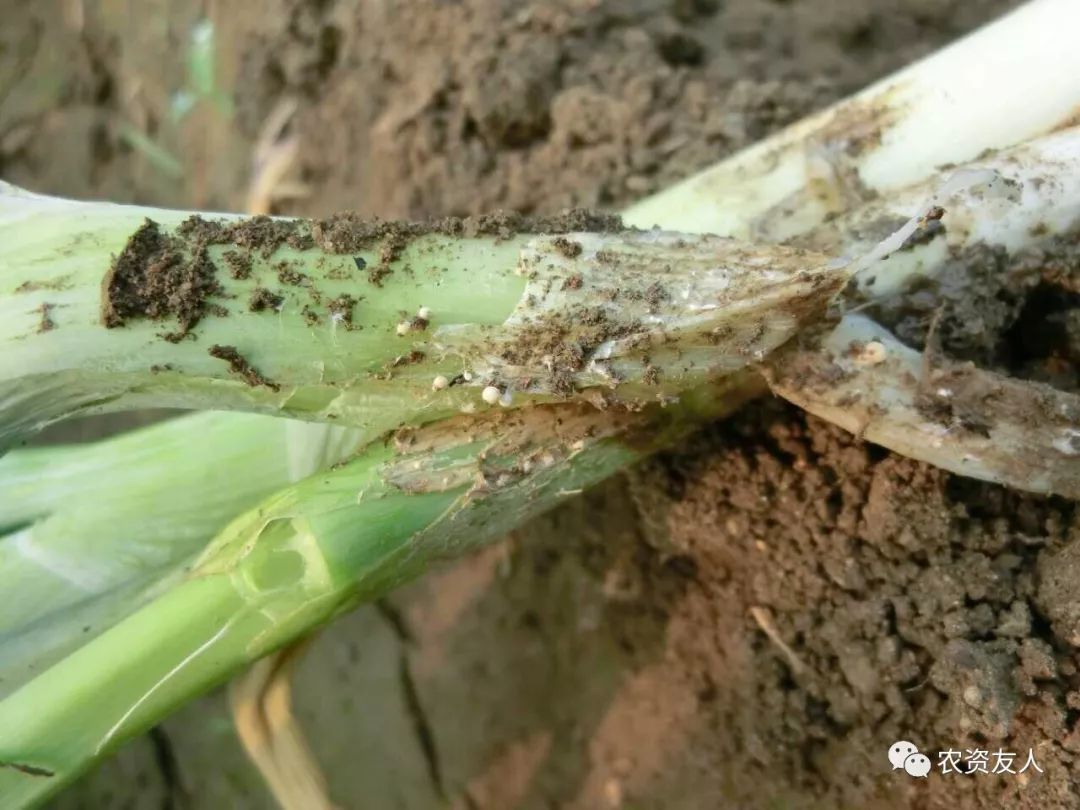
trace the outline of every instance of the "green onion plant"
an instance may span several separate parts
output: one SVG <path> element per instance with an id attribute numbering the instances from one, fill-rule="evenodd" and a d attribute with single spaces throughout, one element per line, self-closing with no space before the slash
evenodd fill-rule
<path id="1" fill-rule="evenodd" d="M 1080 68 L 1065 20 L 1080 22 L 1080 8 L 1068 0 L 1036 0 L 997 23 L 835 107 L 627 211 L 625 223 L 581 214 L 542 223 L 507 217 L 411 225 L 360 222 L 348 216 L 315 222 L 216 215 L 55 200 L 0 185 L 0 444 L 13 447 L 42 427 L 70 416 L 151 405 L 235 411 L 196 414 L 82 448 L 17 448 L 0 460 L 0 653 L 0 808 L 37 804 L 175 707 L 353 606 L 419 574 L 435 560 L 462 554 L 768 389 L 890 448 L 965 474 L 1077 498 L 1077 398 L 980 372 L 939 369 L 932 382 L 966 391 L 983 385 L 1054 415 L 1039 431 L 1007 417 L 989 438 L 943 427 L 925 415 L 925 360 L 859 311 L 938 271 L 964 246 L 989 243 L 1013 255 L 1077 228 L 1080 133 L 1062 126 L 1080 103 Z"/>

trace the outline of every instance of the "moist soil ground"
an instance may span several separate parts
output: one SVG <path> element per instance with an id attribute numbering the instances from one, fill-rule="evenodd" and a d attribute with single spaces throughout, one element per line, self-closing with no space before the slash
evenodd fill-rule
<path id="1" fill-rule="evenodd" d="M 889 453 L 775 401 L 761 401 L 679 447 L 567 504 L 492 547 L 344 619 L 320 636 L 297 674 L 296 707 L 339 806 L 374 808 L 1072 808 L 1080 806 L 1080 597 L 1080 512 L 1075 504 L 966 480 Z M 177 89 L 190 86 L 185 46 L 204 9 L 201 3 L 37 3 L 2 0 L 0 42 L 0 176 L 40 191 L 242 211 L 264 123 L 285 109 L 297 110 L 283 134 L 297 148 L 274 210 L 319 217 L 344 209 L 383 218 L 465 216 L 500 208 L 545 215 L 573 205 L 615 209 L 684 176 L 938 47 L 1015 4 L 1007 0 L 563 0 L 558 2 L 275 0 L 256 16 L 228 4 L 208 4 L 226 106 L 207 95 L 178 123 L 168 117 Z M 272 807 L 271 801 L 237 747 L 220 693 L 188 707 L 95 772 L 56 803 L 58 807 Z M 1076 385 L 1076 252 L 1073 259 L 1040 260 L 993 293 L 980 285 L 988 339 L 961 317 L 945 318 L 944 350 L 1068 388 Z M 944 750 L 1015 754 L 1018 771 L 1032 750 L 1042 773 L 908 776 L 889 767 L 885 753 L 895 740 L 911 741 L 936 762 Z M 956 293 L 947 285 L 893 320 L 912 344 L 924 339 L 930 317 Z M 138 144 L 132 127 L 173 153 L 182 172 Z M 991 255 L 963 272 L 998 272 Z"/>

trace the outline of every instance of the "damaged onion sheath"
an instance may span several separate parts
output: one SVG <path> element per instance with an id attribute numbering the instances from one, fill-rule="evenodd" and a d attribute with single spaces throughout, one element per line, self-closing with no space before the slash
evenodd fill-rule
<path id="1" fill-rule="evenodd" d="M 724 416 L 758 391 L 757 386 L 734 373 L 723 388 L 712 384 L 687 393 L 679 410 L 655 405 L 639 411 L 606 412 L 586 404 L 564 403 L 454 417 L 427 426 L 399 431 L 390 442 L 375 442 L 340 468 L 313 476 L 269 498 L 225 528 L 196 560 L 164 581 L 159 595 L 32 679 L 0 703 L 0 793 L 13 808 L 43 800 L 184 701 L 301 634 L 419 574 L 435 560 L 455 556 L 498 537 L 532 516 L 673 440 L 703 418 Z"/>
<path id="2" fill-rule="evenodd" d="M 761 359 L 807 321 L 818 317 L 847 278 L 847 271 L 815 253 L 789 248 L 757 248 L 715 237 L 622 229 L 616 217 L 575 212 L 553 220 L 530 221 L 508 216 L 409 224 L 369 222 L 346 216 L 317 221 L 230 217 L 206 219 L 181 212 L 51 199 L 0 186 L 0 447 L 70 415 L 151 406 L 248 410 L 358 426 L 372 437 L 403 424 L 430 420 L 500 402 L 506 406 L 564 399 L 579 392 L 636 408 Z"/>

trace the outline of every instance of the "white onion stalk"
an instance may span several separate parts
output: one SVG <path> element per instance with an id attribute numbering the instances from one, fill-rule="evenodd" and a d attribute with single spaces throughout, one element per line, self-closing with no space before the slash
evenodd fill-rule
<path id="1" fill-rule="evenodd" d="M 899 453 L 965 475 L 1027 491 L 1080 498 L 1080 397 L 1040 385 L 933 358 L 932 349 L 923 355 L 903 345 L 882 326 L 851 313 L 821 343 L 806 340 L 770 359 L 772 390 L 800 407 Z M 843 244 L 855 246 L 879 223 L 906 216 L 913 218 L 875 250 L 882 255 L 858 276 L 862 295 L 878 301 L 903 294 L 905 287 L 918 278 L 934 277 L 947 262 L 979 246 L 999 248 L 1009 257 L 1080 229 L 1080 128 L 1072 128 L 994 155 L 958 170 L 935 194 L 927 194 L 933 184 L 923 183 L 820 227 L 799 241 L 821 248 Z M 866 343 L 872 342 L 875 361 L 864 354 Z M 928 224 L 936 227 L 914 240 Z M 932 219 L 926 213 L 937 206 Z"/>
<path id="2" fill-rule="evenodd" d="M 1040 384 L 1012 379 L 965 364 L 951 363 L 908 348 L 873 320 L 852 313 L 821 344 L 805 350 L 792 346 L 771 364 L 770 381 L 776 392 L 811 413 L 896 452 L 964 476 L 1006 484 L 1018 489 L 1080 499 L 1080 397 Z"/>
<path id="3" fill-rule="evenodd" d="M 1070 32 L 1080 23 L 1080 5 L 1069 0 L 1034 0 L 996 23 L 825 111 L 632 208 L 625 217 L 630 224 L 651 224 L 770 241 L 782 241 L 863 258 L 858 289 L 869 298 L 883 301 L 917 276 L 933 276 L 956 250 L 977 244 L 1004 248 L 1010 255 L 1068 231 L 1076 222 L 1080 168 L 1075 116 L 1080 104 L 1080 55 Z M 902 440 L 904 419 L 893 430 L 875 429 L 876 441 L 898 452 L 936 464 L 953 451 L 947 468 L 1023 490 L 1069 492 L 1069 483 L 1054 474 L 1029 480 L 1023 469 L 992 453 L 975 463 L 985 448 L 970 446 L 923 453 L 914 435 Z M 813 412 L 851 424 L 861 423 L 857 413 L 842 420 L 835 403 L 826 409 L 829 391 L 814 393 L 780 381 L 774 391 Z M 943 238 L 909 241 L 936 204 L 945 208 Z M 1057 437 L 1033 432 L 1029 438 L 1055 465 L 1061 452 Z M 800 343 L 800 362 L 811 362 L 813 341 Z M 813 362 L 824 367 L 833 357 L 824 347 Z M 1006 154 L 980 157 L 987 151 L 1011 148 Z M 971 167 L 938 167 L 970 160 Z M 1019 190 L 1000 181 L 1004 177 L 1021 184 Z M 891 411 L 885 401 L 878 403 L 886 419 Z M 833 341 L 843 343 L 846 332 L 842 327 Z"/>
<path id="4" fill-rule="evenodd" d="M 991 154 L 858 207 L 815 228 L 793 241 L 808 249 L 827 254 L 869 255 L 857 277 L 860 293 L 868 299 L 885 299 L 895 295 L 915 279 L 935 276 L 947 262 L 975 247 L 1001 248 L 1008 256 L 1054 239 L 1080 227 L 1080 127 L 1073 127 Z"/>
<path id="5" fill-rule="evenodd" d="M 1080 101 L 1080 48 L 1076 47 L 1075 31 L 1080 30 L 1080 4 L 1072 0 L 1033 0 L 1000 20 L 851 97 L 628 209 L 625 221 L 643 227 L 658 225 L 686 231 L 722 234 L 750 240 L 785 241 L 875 195 L 885 195 L 937 173 L 941 166 L 974 160 L 983 150 L 1009 147 L 1074 121 Z"/>

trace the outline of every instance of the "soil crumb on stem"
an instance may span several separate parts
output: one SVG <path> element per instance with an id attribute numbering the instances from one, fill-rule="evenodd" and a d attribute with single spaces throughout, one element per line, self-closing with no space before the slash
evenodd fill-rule
<path id="1" fill-rule="evenodd" d="M 50 331 L 56 328 L 56 324 L 51 315 L 55 305 L 44 301 L 37 309 L 39 316 L 39 322 L 36 330 L 38 334 Z"/>
<path id="2" fill-rule="evenodd" d="M 262 258 L 267 259 L 279 248 L 284 245 L 300 250 L 308 249 L 313 246 L 309 227 L 305 221 L 292 219 L 277 219 L 262 215 L 238 220 L 212 220 L 196 214 L 183 221 L 177 230 L 179 236 L 204 244 L 232 244 L 245 249 L 258 252 Z"/>
<path id="3" fill-rule="evenodd" d="M 243 378 L 246 383 L 253 387 L 264 386 L 278 392 L 280 386 L 264 377 L 244 358 L 234 346 L 215 344 L 207 351 L 212 357 L 226 361 L 229 365 L 229 371 Z"/>
<path id="4" fill-rule="evenodd" d="M 578 231 L 615 232 L 625 229 L 618 215 L 580 208 L 575 208 L 550 216 L 526 216 L 510 211 L 500 211 L 468 217 L 447 217 L 417 221 L 385 221 L 378 218 L 368 218 L 352 212 L 339 213 L 312 223 L 311 228 L 315 243 L 324 250 L 334 253 L 356 253 L 379 246 L 381 263 L 388 264 L 396 260 L 410 240 L 420 236 L 436 234 L 457 238 L 492 237 L 506 239 L 519 234 L 554 235 Z"/>
<path id="5" fill-rule="evenodd" d="M 236 250 L 228 250 L 224 252 L 223 257 L 232 277 L 237 280 L 245 280 L 250 277 L 252 268 L 252 259 L 250 255 Z"/>
<path id="6" fill-rule="evenodd" d="M 210 309 L 208 299 L 221 291 L 214 265 L 210 260 L 204 245 L 197 243 L 189 254 L 182 241 L 163 232 L 157 222 L 148 219 L 132 235 L 104 278 L 101 317 L 106 328 L 122 327 L 129 319 L 146 318 L 153 320 L 176 318 L 179 330 L 165 335 L 165 339 L 175 342 L 185 337 Z"/>
<path id="7" fill-rule="evenodd" d="M 257 312 L 267 310 L 276 310 L 280 307 L 284 300 L 283 296 L 260 287 L 253 290 L 249 299 L 249 303 L 248 307 L 250 311 Z"/>

